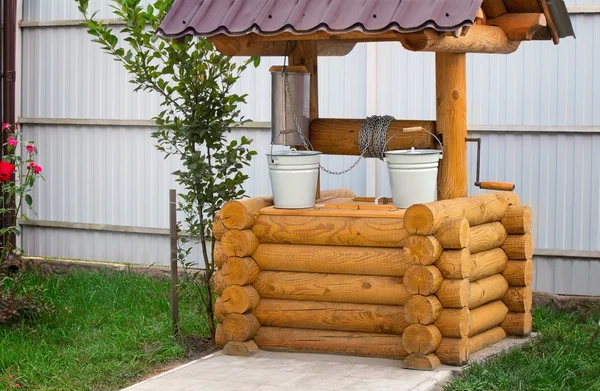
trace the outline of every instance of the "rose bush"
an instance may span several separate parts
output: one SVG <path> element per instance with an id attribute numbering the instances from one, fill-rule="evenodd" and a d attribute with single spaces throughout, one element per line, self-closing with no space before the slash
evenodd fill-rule
<path id="1" fill-rule="evenodd" d="M 11 132 L 4 147 L 5 153 L 0 162 L 0 184 L 1 190 L 0 217 L 4 221 L 4 225 L 0 231 L 1 246 L 0 253 L 0 266 L 11 256 L 15 254 L 20 255 L 22 250 L 14 246 L 14 238 L 20 235 L 18 220 L 27 219 L 25 211 L 32 208 L 33 201 L 30 194 L 37 179 L 41 178 L 42 167 L 33 160 L 37 154 L 37 150 L 33 141 L 24 142 L 17 124 L 13 125 L 4 122 L 2 126 L 2 132 Z M 25 146 L 18 154 L 20 146 Z"/>

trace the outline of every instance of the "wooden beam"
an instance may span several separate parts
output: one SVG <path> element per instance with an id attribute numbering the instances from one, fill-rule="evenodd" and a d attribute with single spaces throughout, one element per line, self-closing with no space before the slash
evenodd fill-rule
<path id="1" fill-rule="evenodd" d="M 438 52 L 461 53 L 487 53 L 508 54 L 513 52 L 519 47 L 519 42 L 509 40 L 502 29 L 494 26 L 474 25 L 468 31 L 466 35 L 458 37 L 439 35 L 436 31 L 429 29 L 419 33 L 405 34 L 401 37 L 401 42 L 406 49 L 413 51 Z"/>
<path id="2" fill-rule="evenodd" d="M 518 47 L 519 43 L 508 40 L 506 35 L 499 27 L 483 25 L 476 25 L 464 30 L 467 34 L 456 37 L 449 35 L 439 34 L 435 31 L 430 29 L 416 33 L 403 34 L 395 32 L 389 32 L 378 34 L 367 34 L 356 32 L 341 34 L 321 34 L 294 35 L 295 41 L 302 42 L 316 42 L 316 51 L 319 56 L 343 56 L 349 53 L 357 42 L 401 42 L 405 48 L 415 51 L 450 52 L 461 53 L 471 52 L 476 53 L 511 53 Z M 286 47 L 289 36 L 285 35 L 269 36 L 260 36 L 252 34 L 238 37 L 230 37 L 222 35 L 213 36 L 209 38 L 221 53 L 233 56 L 282 56 L 286 54 Z"/>
<path id="3" fill-rule="evenodd" d="M 541 13 L 525 13 L 521 14 L 505 14 L 498 17 L 488 20 L 488 25 L 500 27 L 506 34 L 508 39 L 512 41 L 516 41 L 533 40 L 539 30 L 546 28 L 547 24 L 546 17 Z"/>
<path id="4" fill-rule="evenodd" d="M 222 54 L 233 56 L 284 56 L 286 53 L 286 40 L 279 41 L 267 40 L 256 40 L 257 35 L 252 34 L 238 37 L 231 37 L 223 35 L 218 35 L 208 38 Z M 320 41 L 317 45 L 317 51 L 319 56 L 344 56 L 351 52 L 357 42 L 349 41 Z"/>
<path id="5" fill-rule="evenodd" d="M 540 6 L 537 0 L 503 0 L 505 4 L 506 8 L 509 13 L 532 13 L 541 12 Z M 542 0 L 545 2 L 548 0 Z"/>
<path id="6" fill-rule="evenodd" d="M 494 18 L 499 16 L 507 12 L 507 10 L 503 0 L 483 0 L 482 8 L 488 18 Z"/>
<path id="7" fill-rule="evenodd" d="M 467 129 L 466 106 L 466 55 L 453 53 L 436 53 L 436 124 L 438 131 L 444 135 L 443 150 L 443 159 L 441 160 L 438 178 L 438 199 L 442 200 L 467 196 L 468 185 L 467 176 L 467 149 L 466 145 Z M 443 38 L 446 39 L 459 40 L 464 38 Z"/>
<path id="8" fill-rule="evenodd" d="M 360 128 L 364 120 L 360 119 L 319 119 L 311 121 L 310 132 L 310 140 L 315 150 L 321 151 L 325 154 L 344 155 L 360 155 L 360 151 L 358 145 L 358 140 Z M 434 138 L 425 132 L 419 132 L 401 133 L 403 128 L 422 127 L 430 132 L 435 133 L 436 129 L 436 125 L 434 121 L 426 121 L 396 120 L 391 122 L 387 132 L 386 138 L 389 139 L 395 135 L 388 145 L 388 150 L 409 149 L 413 146 L 416 148 L 435 148 Z"/>

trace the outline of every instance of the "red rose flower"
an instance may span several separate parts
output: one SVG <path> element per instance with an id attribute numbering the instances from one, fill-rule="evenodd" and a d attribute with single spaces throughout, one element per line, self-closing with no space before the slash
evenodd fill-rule
<path id="1" fill-rule="evenodd" d="M 38 174 L 42 172 L 42 167 L 33 162 L 32 161 L 29 165 L 29 168 L 33 170 L 34 170 L 35 174 Z"/>
<path id="2" fill-rule="evenodd" d="M 2 161 L 0 161 L 0 182 L 4 182 L 10 180 L 13 173 L 14 173 L 15 169 L 14 165 L 8 162 Z"/>

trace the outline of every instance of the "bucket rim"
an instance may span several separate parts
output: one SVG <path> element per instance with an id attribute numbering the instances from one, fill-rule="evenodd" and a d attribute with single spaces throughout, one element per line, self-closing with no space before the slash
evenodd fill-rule
<path id="1" fill-rule="evenodd" d="M 283 157 L 281 156 L 288 157 L 309 156 L 321 155 L 323 153 L 319 151 L 275 151 L 277 152 L 267 153 L 266 152 L 266 156 Z"/>
<path id="2" fill-rule="evenodd" d="M 430 149 L 410 149 L 406 150 L 398 150 L 386 151 L 385 154 L 388 155 L 425 155 L 442 154 L 443 152 L 442 150 Z"/>

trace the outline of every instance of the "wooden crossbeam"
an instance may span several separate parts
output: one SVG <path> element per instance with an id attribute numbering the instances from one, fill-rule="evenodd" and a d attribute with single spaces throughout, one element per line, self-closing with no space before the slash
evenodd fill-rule
<path id="1" fill-rule="evenodd" d="M 282 56 L 286 54 L 287 41 L 300 41 L 305 42 L 316 41 L 316 51 L 319 56 L 342 56 L 348 54 L 357 42 L 376 42 L 385 41 L 400 42 L 406 48 L 413 51 L 446 52 L 459 53 L 510 53 L 517 49 L 519 42 L 511 41 L 500 27 L 484 25 L 475 25 L 463 30 L 455 36 L 440 34 L 430 29 L 415 33 L 402 34 L 392 31 L 379 34 L 367 34 L 360 32 L 352 32 L 340 34 L 334 34 L 326 32 L 317 32 L 309 34 L 299 35 L 287 33 L 271 36 L 261 36 L 253 34 L 237 37 L 219 35 L 209 38 L 220 52 L 227 55 L 238 56 Z"/>
<path id="2" fill-rule="evenodd" d="M 402 35 L 402 42 L 404 47 L 410 50 L 415 51 L 456 53 L 491 53 L 508 54 L 513 52 L 519 47 L 519 42 L 509 40 L 506 34 L 500 27 L 481 25 L 475 25 L 470 27 L 467 34 L 456 38 L 452 36 L 446 36 L 440 35 L 433 30 L 426 30 L 422 32 Z"/>
<path id="3" fill-rule="evenodd" d="M 360 128 L 364 120 L 360 119 L 316 119 L 311 122 L 310 131 L 310 140 L 314 149 L 323 152 L 324 154 L 343 155 L 360 155 L 360 151 L 358 145 L 358 139 Z M 426 149 L 435 148 L 436 144 L 432 136 L 424 132 L 418 132 L 402 133 L 402 129 L 414 127 L 421 127 L 435 134 L 435 121 L 426 121 L 397 120 L 392 121 L 388 129 L 386 139 L 389 139 L 394 136 L 388 144 L 388 150 L 409 149 L 412 147 Z"/>
<path id="4" fill-rule="evenodd" d="M 540 30 L 545 29 L 547 30 L 547 24 L 546 17 L 541 13 L 522 13 L 518 14 L 504 14 L 498 17 L 487 20 L 489 25 L 500 27 L 506 34 L 508 39 L 512 41 L 516 41 L 533 40 Z"/>

